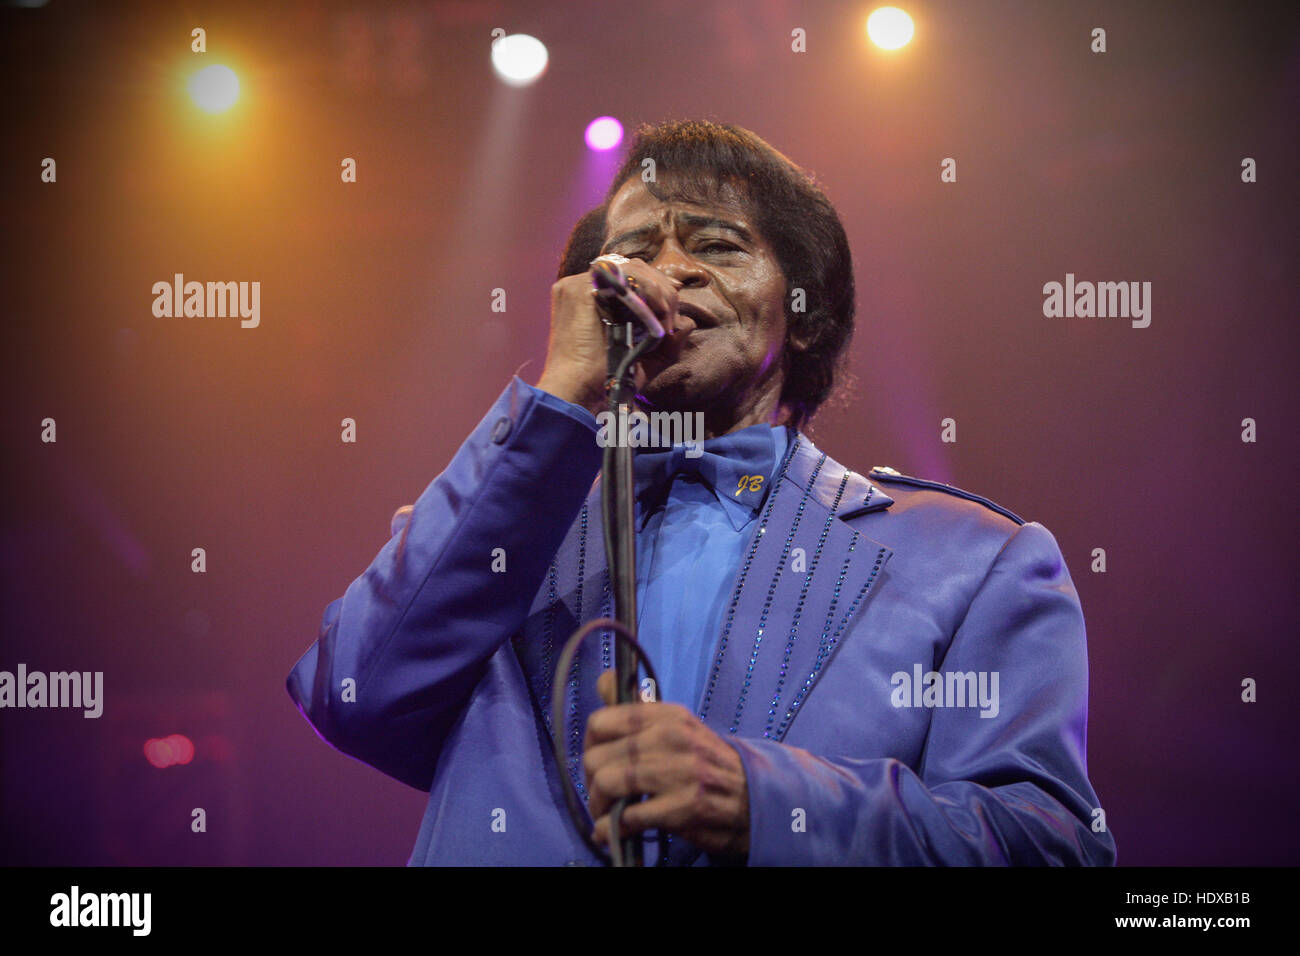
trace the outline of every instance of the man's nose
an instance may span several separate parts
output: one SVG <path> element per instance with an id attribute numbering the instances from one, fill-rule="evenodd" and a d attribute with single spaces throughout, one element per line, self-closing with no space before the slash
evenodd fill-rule
<path id="1" fill-rule="evenodd" d="M 689 256 L 674 244 L 666 244 L 652 263 L 653 267 L 672 279 L 678 288 L 689 287 L 697 287 L 708 282 L 707 273 Z"/>

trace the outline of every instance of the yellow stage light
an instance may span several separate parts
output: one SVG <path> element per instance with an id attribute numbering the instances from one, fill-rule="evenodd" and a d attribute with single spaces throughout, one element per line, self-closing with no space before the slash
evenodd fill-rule
<path id="1" fill-rule="evenodd" d="M 879 47 L 886 50 L 896 50 L 910 42 L 914 33 L 914 25 L 910 16 L 904 11 L 896 7 L 881 7 L 872 12 L 868 18 L 866 27 L 870 39 Z"/>

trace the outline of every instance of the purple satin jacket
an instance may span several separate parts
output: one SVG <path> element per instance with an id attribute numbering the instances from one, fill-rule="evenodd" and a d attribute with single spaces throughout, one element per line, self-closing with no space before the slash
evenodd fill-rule
<path id="1" fill-rule="evenodd" d="M 1086 771 L 1087 663 L 1084 620 L 1075 588 L 1053 535 L 972 494 L 878 469 L 864 476 L 839 465 L 800 433 L 787 449 L 734 579 L 696 715 L 738 751 L 746 774 L 750 813 L 749 865 L 1114 864 L 1116 850 Z M 598 707 L 594 678 L 613 662 L 609 640 L 590 639 L 564 687 L 552 686 L 560 648 L 579 624 L 612 611 L 601 529 L 598 448 L 594 428 L 538 400 L 516 377 L 417 503 L 395 514 L 392 535 L 367 570 L 325 609 L 319 637 L 292 669 L 286 687 L 306 719 L 332 746 L 430 795 L 409 864 L 596 864 L 566 814 L 559 774 L 582 785 L 581 748 L 587 715 Z M 671 838 L 654 864 L 702 865 L 719 862 L 681 838 Z M 554 692 L 565 694 L 567 729 L 550 725 Z M 554 733 L 565 733 L 566 766 L 558 767 L 552 752 Z"/>

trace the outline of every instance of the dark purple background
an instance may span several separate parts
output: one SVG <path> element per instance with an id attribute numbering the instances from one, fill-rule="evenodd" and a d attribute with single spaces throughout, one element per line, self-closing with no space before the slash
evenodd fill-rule
<path id="1" fill-rule="evenodd" d="M 703 117 L 750 127 L 822 179 L 850 232 L 859 289 L 853 392 L 810 430 L 832 456 L 862 471 L 881 463 L 983 494 L 1055 533 L 1083 598 L 1091 661 L 1090 772 L 1125 864 L 1296 863 L 1296 605 L 1297 133 L 1300 21 L 1289 7 L 1225 3 L 909 3 L 919 34 L 906 51 L 886 57 L 865 43 L 866 3 L 679 0 L 587 2 L 101 4 L 52 2 L 42 9 L 0 11 L 4 128 L 4 606 L 0 669 L 105 671 L 105 716 L 88 721 L 77 711 L 0 710 L 0 861 L 25 864 L 403 863 L 415 838 L 425 796 L 327 748 L 296 713 L 282 682 L 315 637 L 321 614 L 385 543 L 392 510 L 420 495 L 515 371 L 535 382 L 544 356 L 551 279 L 569 225 L 601 195 L 617 157 L 586 154 L 583 126 L 604 112 L 635 122 Z M 261 281 L 261 327 L 241 330 L 236 319 L 154 319 L 150 286 L 178 271 L 193 279 Z M 1044 318 L 1042 286 L 1070 272 L 1081 279 L 1152 281 L 1153 321 Z M 489 71 L 491 29 L 538 35 L 551 49 L 550 73 L 528 90 L 506 89 Z M 240 105 L 224 118 L 200 119 L 178 87 L 186 72 L 215 61 L 235 66 L 245 87 Z M 187 733 L 199 748 L 193 764 L 157 771 L 142 758 L 144 738 Z M 359 183 L 339 183 L 341 157 L 358 159 Z M 208 54 L 188 52 L 192 27 L 207 28 Z M 358 444 L 339 442 L 342 417 L 358 420 Z M 1107 28 L 1109 53 L 1088 51 L 1094 26 Z M 58 184 L 38 181 L 44 156 L 57 158 Z M 957 159 L 958 183 L 939 182 L 940 160 Z M 1259 183 L 1239 181 L 1244 156 L 1258 160 Z M 938 440 L 943 417 L 958 420 L 958 443 Z M 1240 702 L 1242 678 L 1259 681 L 1258 703 Z M 207 574 L 189 571 L 194 546 L 207 548 Z M 207 833 L 189 832 L 194 806 L 208 810 Z M 39 441 L 43 417 L 57 419 L 58 443 Z M 1092 548 L 1106 548 L 1108 573 L 1090 572 Z M 1240 441 L 1242 418 L 1257 419 L 1258 443 Z M 807 30 L 807 53 L 790 52 L 792 28 Z M 508 312 L 489 310 L 494 287 L 507 289 Z"/>

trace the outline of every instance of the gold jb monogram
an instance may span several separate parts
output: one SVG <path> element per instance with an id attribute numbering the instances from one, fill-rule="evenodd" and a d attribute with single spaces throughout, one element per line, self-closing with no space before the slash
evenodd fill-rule
<path id="1" fill-rule="evenodd" d="M 763 476 L 752 476 L 746 475 L 741 477 L 738 486 L 735 496 L 739 496 L 748 486 L 748 490 L 756 492 L 760 490 L 763 480 Z"/>

